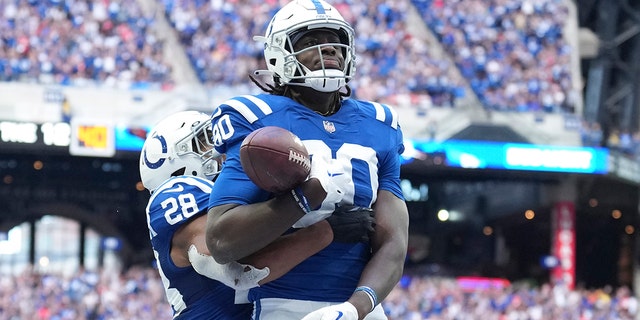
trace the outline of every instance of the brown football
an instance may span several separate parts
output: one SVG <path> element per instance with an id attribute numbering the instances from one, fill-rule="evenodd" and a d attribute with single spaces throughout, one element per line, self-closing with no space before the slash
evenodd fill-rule
<path id="1" fill-rule="evenodd" d="M 310 171 L 310 158 L 306 148 L 300 138 L 287 129 L 274 126 L 268 126 L 255 130 L 244 139 L 240 148 L 240 158 L 243 170 L 254 183 L 262 189 L 275 193 L 285 192 L 305 181 Z"/>

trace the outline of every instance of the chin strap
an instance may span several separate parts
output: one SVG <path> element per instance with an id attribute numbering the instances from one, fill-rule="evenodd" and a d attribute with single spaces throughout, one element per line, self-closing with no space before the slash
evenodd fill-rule
<path id="1" fill-rule="evenodd" d="M 321 92 L 335 92 L 339 90 L 346 85 L 346 79 L 344 74 L 341 70 L 331 69 L 327 69 L 321 70 L 311 71 L 307 68 L 303 66 L 305 74 L 304 84 L 300 84 Z"/>
<path id="2" fill-rule="evenodd" d="M 311 71 L 307 68 L 303 66 L 306 77 L 304 78 L 304 82 L 290 82 L 285 84 L 287 85 L 308 87 L 317 91 L 326 93 L 338 91 L 346 85 L 346 78 L 343 72 L 339 70 L 330 69 Z M 268 76 L 272 77 L 276 74 L 269 70 L 254 70 L 254 76 Z"/>
<path id="3" fill-rule="evenodd" d="M 274 74 L 275 73 L 269 70 L 255 70 L 254 73 L 254 75 L 259 76 L 273 76 Z"/>

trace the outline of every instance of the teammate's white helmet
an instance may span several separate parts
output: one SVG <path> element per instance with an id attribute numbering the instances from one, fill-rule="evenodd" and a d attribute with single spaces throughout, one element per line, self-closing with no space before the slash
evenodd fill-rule
<path id="1" fill-rule="evenodd" d="M 264 42 L 265 46 L 264 51 L 265 60 L 270 73 L 275 75 L 280 84 L 307 86 L 322 92 L 334 92 L 345 86 L 352 77 L 355 71 L 354 33 L 352 28 L 335 8 L 323 0 L 294 0 L 280 9 L 274 16 L 268 26 L 264 37 L 255 36 L 255 40 Z M 294 52 L 293 45 L 302 35 L 304 31 L 324 28 L 334 30 L 340 38 L 340 44 L 333 44 L 341 49 L 345 60 L 343 70 L 325 69 L 324 64 L 321 70 L 311 71 L 300 63 L 295 56 L 300 52 Z M 327 43 L 303 49 L 306 50 L 318 50 Z M 260 70 L 255 73 L 260 74 Z"/>
<path id="2" fill-rule="evenodd" d="M 212 180 L 219 171 L 218 159 L 220 155 L 213 148 L 211 140 L 211 119 L 207 114 L 195 111 L 183 111 L 171 115 L 161 121 L 152 129 L 144 143 L 140 157 L 139 169 L 143 185 L 151 192 L 170 177 L 178 175 L 189 175 L 201 177 Z"/>

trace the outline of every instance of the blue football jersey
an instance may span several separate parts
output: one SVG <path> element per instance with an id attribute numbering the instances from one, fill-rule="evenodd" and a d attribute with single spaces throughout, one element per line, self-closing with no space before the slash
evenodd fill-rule
<path id="1" fill-rule="evenodd" d="M 234 304 L 235 290 L 226 286 L 222 283 L 199 274 L 191 267 L 177 267 L 170 258 L 171 243 L 174 233 L 186 222 L 207 212 L 209 197 L 213 185 L 211 181 L 197 177 L 189 176 L 180 176 L 171 178 L 162 184 L 151 196 L 146 209 L 148 226 L 153 250 L 168 300 L 174 312 L 174 319 L 250 319 L 252 310 L 252 304 Z"/>
<path id="2" fill-rule="evenodd" d="M 278 126 L 289 130 L 301 138 L 312 158 L 321 157 L 327 162 L 332 181 L 340 186 L 345 195 L 342 203 L 370 207 L 375 202 L 378 190 L 386 190 L 403 199 L 400 184 L 400 155 L 404 150 L 402 133 L 397 121 L 397 114 L 389 107 L 381 104 L 350 99 L 344 100 L 339 111 L 331 116 L 322 116 L 289 98 L 270 94 L 237 96 L 221 104 L 212 114 L 213 138 L 217 151 L 228 155 L 225 164 L 217 180 L 210 197 L 210 207 L 229 203 L 246 204 L 265 201 L 273 196 L 256 186 L 243 171 L 239 157 L 239 149 L 244 138 L 254 130 L 267 126 Z M 357 285 L 362 271 L 370 257 L 370 247 L 362 243 L 355 244 L 333 243 L 326 248 L 303 262 L 279 279 L 250 290 L 250 300 L 254 301 L 261 298 L 281 298 L 317 301 L 340 302 L 347 300 Z"/>

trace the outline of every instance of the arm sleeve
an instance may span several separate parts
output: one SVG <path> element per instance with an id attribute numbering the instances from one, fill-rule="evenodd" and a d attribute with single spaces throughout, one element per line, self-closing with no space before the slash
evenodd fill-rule
<path id="1" fill-rule="evenodd" d="M 399 127 L 391 132 L 394 132 L 392 145 L 388 152 L 382 156 L 379 171 L 379 179 L 380 185 L 379 189 L 391 192 L 399 198 L 404 200 L 403 194 L 400 185 L 401 154 L 404 152 L 403 135 Z"/>

